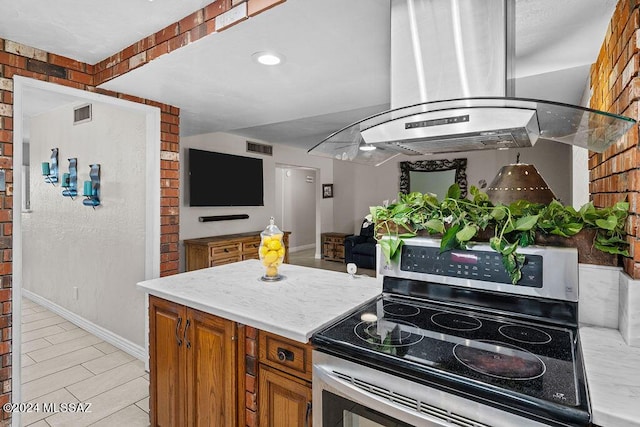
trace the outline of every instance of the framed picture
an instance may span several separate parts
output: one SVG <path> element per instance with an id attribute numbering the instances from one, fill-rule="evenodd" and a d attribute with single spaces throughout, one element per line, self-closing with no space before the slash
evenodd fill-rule
<path id="1" fill-rule="evenodd" d="M 323 184 L 322 186 L 323 194 L 323 198 L 332 198 L 333 196 L 333 184 Z"/>

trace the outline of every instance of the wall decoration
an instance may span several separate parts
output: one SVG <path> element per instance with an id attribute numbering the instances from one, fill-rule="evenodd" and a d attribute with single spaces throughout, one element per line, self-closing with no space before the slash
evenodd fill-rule
<path id="1" fill-rule="evenodd" d="M 406 194 L 414 191 L 427 192 L 423 189 L 419 188 L 412 188 L 410 177 L 411 173 L 417 172 L 421 174 L 423 173 L 449 171 L 450 169 L 453 173 L 452 181 L 446 188 L 451 184 L 457 183 L 460 188 L 462 197 L 466 197 L 467 191 L 467 178 L 466 174 L 467 160 L 465 157 L 451 160 L 444 159 L 438 160 L 430 160 L 411 162 L 405 161 L 400 163 L 400 192 Z"/>
<path id="2" fill-rule="evenodd" d="M 333 184 L 323 184 L 322 186 L 323 198 L 332 198 L 333 196 Z"/>
<path id="3" fill-rule="evenodd" d="M 70 197 L 73 201 L 77 194 L 77 158 L 69 158 L 69 173 L 64 173 L 62 178 L 61 187 L 63 187 L 62 195 L 66 197 Z"/>
<path id="4" fill-rule="evenodd" d="M 95 207 L 100 205 L 100 164 L 91 164 L 90 167 L 90 175 L 91 181 L 84 181 L 83 188 L 83 194 L 85 198 L 83 201 L 83 205 L 90 206 L 95 209 Z"/>
<path id="5" fill-rule="evenodd" d="M 52 148 L 51 160 L 49 164 L 49 162 L 42 162 L 42 174 L 45 178 L 45 182 L 50 183 L 53 185 L 58 181 L 58 148 Z"/>

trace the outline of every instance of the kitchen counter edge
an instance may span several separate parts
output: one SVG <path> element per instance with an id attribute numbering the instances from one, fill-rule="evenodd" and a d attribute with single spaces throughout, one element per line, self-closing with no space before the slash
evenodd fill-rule
<path id="1" fill-rule="evenodd" d="M 590 325 L 580 325 L 580 333 L 581 347 L 584 361 L 592 411 L 592 423 L 601 426 L 629 426 L 640 427 L 640 348 L 628 346 L 618 330 Z"/>

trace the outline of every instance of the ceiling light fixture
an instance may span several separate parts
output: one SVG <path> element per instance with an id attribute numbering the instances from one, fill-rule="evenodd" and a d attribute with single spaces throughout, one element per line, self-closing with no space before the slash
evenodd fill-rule
<path id="1" fill-rule="evenodd" d="M 252 58 L 257 62 L 263 65 L 276 65 L 281 64 L 284 60 L 284 56 L 274 52 L 263 51 L 252 54 Z"/>
<path id="2" fill-rule="evenodd" d="M 361 144 L 359 148 L 362 151 L 372 151 L 377 149 L 377 147 L 372 145 L 366 144 Z"/>

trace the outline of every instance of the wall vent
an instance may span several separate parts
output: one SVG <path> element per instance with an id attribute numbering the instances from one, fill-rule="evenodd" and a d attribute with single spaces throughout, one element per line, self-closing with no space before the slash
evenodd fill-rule
<path id="1" fill-rule="evenodd" d="M 92 120 L 92 107 L 90 103 L 85 105 L 81 106 L 74 109 L 74 122 L 73 120 L 74 125 L 77 124 L 88 122 Z"/>
<path id="2" fill-rule="evenodd" d="M 247 146 L 246 147 L 246 151 L 248 152 L 261 154 L 271 156 L 273 155 L 273 147 L 270 145 L 262 144 L 254 142 L 246 141 Z"/>

